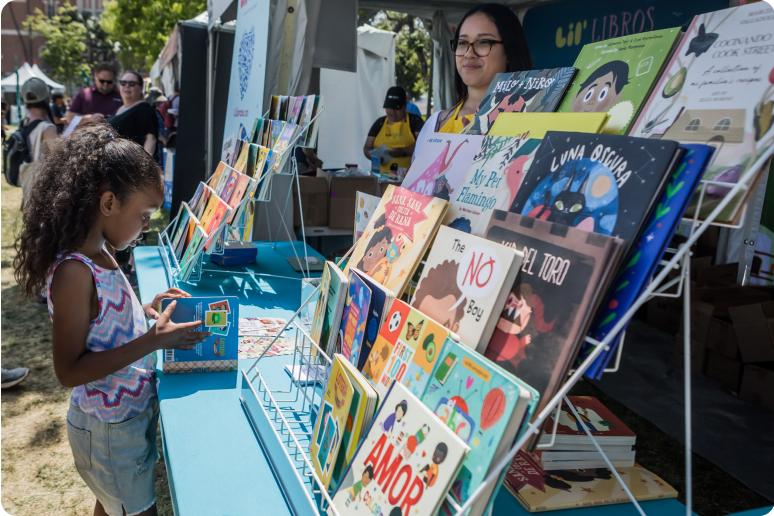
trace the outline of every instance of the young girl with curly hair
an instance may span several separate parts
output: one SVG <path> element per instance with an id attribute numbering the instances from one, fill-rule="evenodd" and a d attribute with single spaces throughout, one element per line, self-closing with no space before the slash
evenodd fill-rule
<path id="1" fill-rule="evenodd" d="M 62 385 L 73 388 L 67 419 L 68 437 L 77 470 L 97 498 L 94 515 L 155 514 L 154 465 L 158 457 L 155 440 L 158 415 L 155 376 L 155 351 L 164 348 L 190 348 L 209 334 L 192 330 L 201 322 L 175 324 L 169 320 L 176 302 L 159 314 L 161 299 L 188 296 L 176 288 L 157 295 L 152 304 L 142 307 L 110 251 L 125 249 L 148 230 L 151 215 L 163 202 L 163 184 L 158 166 L 139 144 L 119 138 L 114 130 L 104 124 L 85 127 L 57 144 L 47 155 L 23 213 L 23 229 L 16 242 L 15 277 L 27 294 L 34 297 L 45 287 L 52 325 L 53 359 L 55 374 Z M 155 325 L 147 329 L 146 316 L 156 319 Z"/>

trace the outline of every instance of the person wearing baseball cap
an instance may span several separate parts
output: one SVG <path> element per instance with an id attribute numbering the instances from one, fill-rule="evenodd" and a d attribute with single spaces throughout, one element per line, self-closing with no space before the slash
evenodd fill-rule
<path id="1" fill-rule="evenodd" d="M 50 142 L 57 138 L 57 130 L 52 117 L 49 104 L 50 98 L 50 93 L 48 85 L 41 78 L 33 77 L 24 82 L 21 88 L 21 96 L 26 108 L 26 115 L 20 126 L 20 131 L 26 140 L 29 157 L 32 161 L 22 163 L 19 169 L 19 183 L 22 188 L 22 208 L 31 191 L 32 186 L 39 170 Z"/>
<path id="2" fill-rule="evenodd" d="M 424 123 L 421 117 L 407 113 L 406 109 L 407 99 L 406 91 L 400 86 L 393 86 L 387 90 L 383 106 L 387 115 L 377 119 L 370 129 L 364 147 L 364 153 L 372 162 L 374 171 L 378 162 L 379 172 L 389 177 L 397 179 L 409 167 L 417 137 Z"/>

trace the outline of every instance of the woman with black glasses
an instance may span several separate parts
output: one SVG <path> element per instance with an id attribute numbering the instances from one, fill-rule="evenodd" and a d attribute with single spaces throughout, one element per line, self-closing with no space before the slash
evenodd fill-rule
<path id="1" fill-rule="evenodd" d="M 462 18 L 451 43 L 455 56 L 456 67 L 455 74 L 455 87 L 458 99 L 454 106 L 434 114 L 427 120 L 417 142 L 423 141 L 430 131 L 453 133 L 460 133 L 471 121 L 492 80 L 497 73 L 531 69 L 531 59 L 522 27 L 515 13 L 504 5 L 488 3 L 473 7 Z"/>
<path id="2" fill-rule="evenodd" d="M 158 137 L 158 123 L 154 107 L 144 101 L 143 90 L 143 80 L 139 73 L 132 71 L 126 71 L 121 76 L 119 82 L 119 89 L 123 103 L 114 116 L 109 119 L 109 123 L 114 127 L 121 137 L 132 140 L 142 146 L 150 155 L 155 157 L 156 145 Z"/>

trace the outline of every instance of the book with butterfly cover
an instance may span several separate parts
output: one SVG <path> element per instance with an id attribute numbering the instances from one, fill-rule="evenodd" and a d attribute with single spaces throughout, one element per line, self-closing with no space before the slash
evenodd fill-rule
<path id="1" fill-rule="evenodd" d="M 443 223 L 456 229 L 481 236 L 488 224 L 493 209 L 508 209 L 520 188 L 540 144 L 540 140 L 531 138 L 529 131 L 514 137 L 500 137 L 488 136 L 483 138 L 481 146 L 469 167 L 462 182 L 450 200 L 450 206 Z"/>
<path id="2" fill-rule="evenodd" d="M 389 309 L 396 295 L 390 291 L 361 271 L 351 268 L 351 272 L 356 273 L 366 286 L 370 289 L 371 295 L 366 322 L 365 331 L 356 360 L 353 353 L 352 362 L 358 369 L 362 369 L 375 342 L 380 328 Z"/>
<path id="3" fill-rule="evenodd" d="M 537 512 L 597 506 L 630 502 L 629 497 L 608 468 L 553 471 L 544 471 L 537 459 L 521 449 L 507 470 L 505 484 L 510 493 L 530 512 Z M 617 471 L 635 498 L 639 501 L 673 498 L 677 497 L 677 491 L 657 475 L 636 463 L 633 467 L 615 467 Z"/>
<path id="4" fill-rule="evenodd" d="M 331 354 L 335 348 L 339 329 L 341 322 L 349 285 L 349 279 L 342 272 L 334 262 L 326 261 L 321 277 L 320 286 L 320 297 L 317 303 L 310 332 L 310 336 L 326 354 Z"/>
<path id="5" fill-rule="evenodd" d="M 480 150 L 483 137 L 472 135 L 463 135 L 447 133 L 433 133 L 422 142 L 418 142 L 411 165 L 402 183 L 402 187 L 415 192 L 448 200 L 456 195 L 475 156 Z"/>
<path id="6" fill-rule="evenodd" d="M 364 375 L 374 386 L 380 396 L 384 396 L 393 381 L 402 383 L 415 395 L 420 396 L 428 382 L 446 338 L 451 335 L 458 338 L 438 323 L 399 299 L 394 299 L 373 346 L 362 368 Z"/>
<path id="7" fill-rule="evenodd" d="M 355 267 L 364 272 L 398 296 L 402 295 L 434 236 L 448 207 L 448 203 L 441 199 L 416 193 L 393 185 L 389 185 L 362 236 L 355 245 L 344 272 L 348 273 L 350 267 Z"/>
<path id="8" fill-rule="evenodd" d="M 371 427 L 356 453 L 332 500 L 337 513 L 354 515 L 395 514 L 398 509 L 402 515 L 430 515 L 435 514 L 470 448 L 445 425 L 418 399 L 402 385 L 395 383 L 386 394 Z"/>
<path id="9" fill-rule="evenodd" d="M 523 421 L 530 419 L 536 406 L 539 395 L 534 389 L 478 353 L 448 338 L 420 400 L 443 422 L 457 434 L 471 449 L 452 485 L 451 494 L 460 505 L 466 502 L 518 436 Z M 476 515 L 484 514 L 499 483 L 493 483 L 480 495 L 467 514 Z M 445 513 L 455 513 L 450 505 L 446 504 Z"/>
<path id="10" fill-rule="evenodd" d="M 670 175 L 665 188 L 642 233 L 637 242 L 628 253 L 623 265 L 612 284 L 606 300 L 602 303 L 589 332 L 589 336 L 601 342 L 633 304 L 652 277 L 679 224 L 694 191 L 700 180 L 713 152 L 713 147 L 700 144 L 679 145 L 684 151 L 680 162 Z M 608 363 L 616 355 L 620 340 L 620 332 L 585 373 L 588 378 L 599 379 Z M 585 356 L 594 349 L 586 344 L 579 359 Z"/>
<path id="11" fill-rule="evenodd" d="M 416 309 L 438 321 L 460 337 L 461 342 L 474 349 L 485 350 L 513 282 L 518 272 L 523 256 L 521 251 L 480 237 L 462 232 L 446 226 L 441 226 L 428 256 L 411 303 Z"/>
<path id="12" fill-rule="evenodd" d="M 372 293 L 367 283 L 361 278 L 356 269 L 350 269 L 348 276 L 349 285 L 342 318 L 339 328 L 339 336 L 336 349 L 348 360 L 357 365 L 366 330 L 366 326 L 370 311 Z"/>
<path id="13" fill-rule="evenodd" d="M 486 135 L 495 123 L 497 118 L 501 113 L 510 112 L 553 112 L 559 104 L 577 71 L 571 67 L 520 71 L 508 73 L 498 73 L 492 81 L 480 104 L 472 123 L 466 129 L 467 134 L 479 134 Z"/>
<path id="14" fill-rule="evenodd" d="M 652 140 L 613 135 L 549 131 L 538 149 L 529 171 L 509 210 L 521 215 L 558 223 L 584 230 L 619 237 L 629 246 L 633 243 L 655 205 L 680 154 L 677 142 L 665 140 Z"/>
<path id="15" fill-rule="evenodd" d="M 686 143 L 706 143 L 716 148 L 703 178 L 721 183 L 708 185 L 700 209 L 700 219 L 707 217 L 740 179 L 745 169 L 754 163 L 758 157 L 774 144 L 774 78 L 770 43 L 774 36 L 771 4 L 750 3 L 695 16 L 681 39 L 630 132 L 632 136 L 671 139 Z M 745 201 L 753 190 L 753 182 L 736 195 L 717 217 L 718 222 L 737 222 L 742 218 Z M 698 205 L 698 191 L 688 208 L 690 214 Z M 757 172 L 758 177 L 770 169 L 767 163 Z"/>
<path id="16" fill-rule="evenodd" d="M 585 44 L 576 58 L 574 65 L 578 72 L 557 112 L 606 112 L 610 115 L 602 132 L 609 134 L 626 134 L 642 105 L 648 98 L 652 89 L 680 36 L 680 28 L 676 27 L 618 37 Z"/>
<path id="17" fill-rule="evenodd" d="M 486 234 L 488 239 L 521 250 L 524 256 L 520 273 L 512 284 L 505 304 L 485 354 L 490 359 L 536 389 L 540 394 L 539 411 L 554 394 L 572 365 L 593 315 L 618 264 L 624 245 L 621 239 L 583 231 L 579 229 L 497 210 L 494 214 Z"/>

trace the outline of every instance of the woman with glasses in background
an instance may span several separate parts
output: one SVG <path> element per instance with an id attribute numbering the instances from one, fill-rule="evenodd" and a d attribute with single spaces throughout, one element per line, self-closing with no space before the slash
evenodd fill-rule
<path id="1" fill-rule="evenodd" d="M 121 76 L 119 82 L 119 89 L 123 103 L 114 116 L 109 119 L 109 123 L 114 127 L 121 137 L 132 140 L 142 146 L 152 156 L 156 157 L 156 147 L 158 136 L 158 123 L 154 107 L 144 101 L 143 88 L 143 80 L 139 73 L 132 71 L 125 71 Z"/>
<path id="2" fill-rule="evenodd" d="M 531 60 L 522 26 L 514 12 L 504 5 L 488 3 L 475 6 L 464 15 L 459 24 L 451 44 L 455 57 L 455 87 L 457 95 L 457 101 L 451 108 L 434 113 L 426 122 L 417 141 L 422 142 L 431 132 L 460 133 L 471 121 L 494 76 L 498 73 L 531 69 Z"/>

